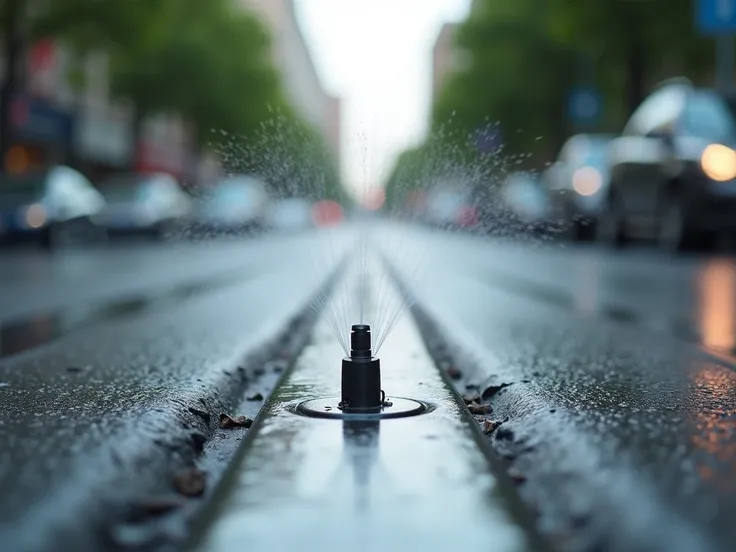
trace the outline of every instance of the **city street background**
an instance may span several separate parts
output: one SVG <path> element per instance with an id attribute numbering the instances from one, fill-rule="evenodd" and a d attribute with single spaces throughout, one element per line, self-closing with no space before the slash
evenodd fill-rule
<path id="1" fill-rule="evenodd" d="M 3 0 L 0 4 L 0 511 L 0 550 L 16 551 L 301 549 L 311 552 L 476 548 L 491 542 L 499 550 L 711 552 L 736 549 L 736 425 L 736 0 L 497 1 L 493 0 Z M 346 398 L 358 388 L 376 405 L 362 411 Z"/>

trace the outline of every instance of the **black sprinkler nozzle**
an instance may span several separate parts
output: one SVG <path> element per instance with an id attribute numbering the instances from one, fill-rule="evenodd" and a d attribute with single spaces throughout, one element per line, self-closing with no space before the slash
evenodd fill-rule
<path id="1" fill-rule="evenodd" d="M 345 412 L 379 412 L 383 406 L 384 400 L 384 395 L 381 389 L 380 361 L 372 356 L 372 349 L 370 325 L 352 325 L 351 334 L 351 348 L 350 357 L 342 360 L 342 386 L 341 409 Z"/>
<path id="2" fill-rule="evenodd" d="M 353 325 L 351 332 L 351 359 L 362 358 L 372 358 L 372 350 L 370 326 L 361 324 L 362 325 Z"/>

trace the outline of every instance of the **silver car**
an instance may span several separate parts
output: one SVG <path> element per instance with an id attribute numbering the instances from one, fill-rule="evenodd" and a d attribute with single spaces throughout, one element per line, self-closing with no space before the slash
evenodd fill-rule
<path id="1" fill-rule="evenodd" d="M 99 189 L 107 202 L 103 215 L 103 221 L 111 232 L 120 233 L 144 233 L 160 238 L 186 223 L 187 218 L 191 210 L 192 201 L 189 196 L 172 176 L 165 174 L 152 174 L 148 175 L 133 175 L 119 176 L 99 184 Z"/>
<path id="2" fill-rule="evenodd" d="M 224 233 L 229 234 L 255 231 L 264 228 L 266 211 L 268 204 L 268 195 L 264 184 L 260 179 L 250 176 L 243 175 L 230 177 L 221 181 L 211 188 L 205 191 L 199 202 L 196 219 L 196 226 L 201 230 L 207 233 Z"/>

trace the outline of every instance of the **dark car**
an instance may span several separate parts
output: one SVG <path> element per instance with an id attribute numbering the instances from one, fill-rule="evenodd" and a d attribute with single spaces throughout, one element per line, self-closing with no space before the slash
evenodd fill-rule
<path id="1" fill-rule="evenodd" d="M 593 238 L 599 213 L 608 191 L 608 149 L 614 136 L 605 134 L 579 134 L 569 138 L 560 151 L 557 162 L 548 170 L 543 180 L 549 191 L 551 215 L 555 220 L 563 223 L 570 231 L 570 237 L 577 241 Z"/>
<path id="2" fill-rule="evenodd" d="M 736 123 L 733 102 L 712 89 L 695 87 L 685 80 L 665 82 L 643 102 L 630 119 L 621 136 L 611 143 L 609 155 L 610 184 L 599 219 L 598 236 L 604 242 L 619 245 L 632 238 L 653 238 L 666 250 L 677 250 L 701 244 L 714 236 L 736 232 Z"/>
<path id="3" fill-rule="evenodd" d="M 54 166 L 47 170 L 19 175 L 8 175 L 0 176 L 0 238 L 6 241 L 30 240 L 48 248 L 74 241 L 99 239 L 106 234 L 101 224 L 100 217 L 105 203 L 103 198 L 86 177 L 74 169 L 64 166 Z"/>

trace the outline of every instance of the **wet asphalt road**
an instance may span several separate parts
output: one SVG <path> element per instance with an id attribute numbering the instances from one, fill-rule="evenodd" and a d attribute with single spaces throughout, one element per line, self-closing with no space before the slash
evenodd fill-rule
<path id="1" fill-rule="evenodd" d="M 496 451 L 526 477 L 521 493 L 540 514 L 540 528 L 573 550 L 736 550 L 736 527 L 732 522 L 736 504 L 736 380 L 734 346 L 736 335 L 736 263 L 730 259 L 698 257 L 674 258 L 644 248 L 621 252 L 551 246 L 523 248 L 479 239 L 392 228 L 393 241 L 404 240 L 401 247 L 385 249 L 417 299 L 417 311 L 440 323 L 434 352 L 451 360 L 464 372 L 458 390 L 482 390 L 491 385 L 513 384 L 489 396 L 497 420 L 509 419 L 492 438 Z"/>
<path id="2" fill-rule="evenodd" d="M 238 404 L 253 377 L 250 364 L 262 365 L 269 357 L 259 357 L 258 348 L 281 333 L 293 317 L 305 310 L 340 258 L 340 241 L 310 235 L 228 243 L 145 245 L 96 250 L 60 252 L 51 257 L 31 251 L 3 253 L 0 267 L 4 358 L 0 360 L 0 540 L 12 550 L 69 549 L 88 549 L 96 535 L 78 535 L 80 525 L 103 524 L 107 505 L 123 502 L 144 491 L 171 493 L 171 472 L 189 465 L 216 423 L 218 414 Z"/>
<path id="3" fill-rule="evenodd" d="M 415 296 L 419 310 L 438 322 L 446 343 L 437 342 L 437 355 L 449 349 L 464 375 L 458 387 L 512 383 L 490 399 L 497 419 L 510 419 L 492 439 L 497 451 L 527 477 L 521 492 L 539 512 L 541 529 L 575 548 L 591 550 L 604 541 L 610 550 L 736 550 L 736 527 L 730 522 L 736 505 L 736 356 L 736 262 L 707 257 L 672 258 L 646 249 L 607 253 L 591 247 L 527 246 L 387 225 L 372 235 Z M 0 393 L 0 489 L 0 537 L 38 545 L 45 533 L 28 531 L 28 523 L 70 523 L 75 504 L 89 503 L 93 482 L 110 480 L 117 464 L 127 461 L 143 480 L 153 463 L 130 455 L 143 440 L 161 439 L 172 420 L 194 430 L 194 422 L 176 418 L 231 372 L 253 344 L 276 332 L 308 299 L 337 262 L 343 238 L 290 237 L 229 243 L 131 244 L 111 248 L 48 255 L 33 251 L 0 253 Z M 89 465 L 108 467 L 90 475 Z"/>
<path id="4" fill-rule="evenodd" d="M 128 297 L 137 297 L 150 293 L 159 294 L 164 290 L 200 283 L 208 285 L 214 280 L 240 273 L 244 276 L 254 275 L 282 265 L 290 259 L 315 269 L 318 264 L 311 256 L 316 255 L 331 262 L 338 249 L 333 239 L 321 236 L 310 241 L 297 237 L 271 237 L 249 240 L 221 240 L 217 241 L 152 243 L 132 240 L 113 243 L 110 247 L 100 246 L 81 247 L 50 254 L 35 249 L 1 250 L 0 258 L 0 321 L 5 322 L 62 309 L 67 311 L 78 310 L 82 307 Z"/>

